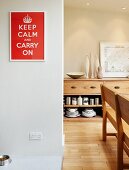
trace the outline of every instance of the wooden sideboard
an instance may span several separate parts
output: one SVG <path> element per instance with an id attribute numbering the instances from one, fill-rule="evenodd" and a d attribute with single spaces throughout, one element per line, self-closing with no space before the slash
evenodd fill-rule
<path id="1" fill-rule="evenodd" d="M 76 108 L 80 109 L 79 112 L 82 112 L 83 109 L 88 108 L 93 108 L 96 112 L 96 113 L 101 115 L 102 117 L 102 110 L 101 95 L 100 84 L 104 84 L 109 86 L 112 89 L 118 93 L 120 93 L 129 94 L 129 79 L 127 78 L 113 78 L 95 79 L 77 79 L 65 78 L 64 81 L 64 112 L 66 112 L 67 108 Z M 91 105 L 90 103 L 87 105 L 72 105 L 72 103 L 68 105 L 66 103 L 66 97 L 70 97 L 72 100 L 72 97 L 74 97 L 78 98 L 79 96 L 84 97 L 88 97 L 89 99 L 91 98 L 96 99 L 94 98 L 99 98 L 99 103 L 96 105 Z"/>

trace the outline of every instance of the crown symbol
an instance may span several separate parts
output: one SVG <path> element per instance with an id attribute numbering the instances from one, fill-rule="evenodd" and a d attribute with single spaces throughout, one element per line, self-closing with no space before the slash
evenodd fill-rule
<path id="1" fill-rule="evenodd" d="M 24 17 L 23 20 L 24 23 L 31 23 L 32 21 L 32 19 L 29 15 L 28 17 L 28 13 L 27 16 Z"/>

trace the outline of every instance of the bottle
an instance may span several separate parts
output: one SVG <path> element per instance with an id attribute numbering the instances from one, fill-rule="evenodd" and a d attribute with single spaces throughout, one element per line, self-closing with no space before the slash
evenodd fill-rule
<path id="1" fill-rule="evenodd" d="M 78 105 L 82 105 L 82 97 L 80 95 L 78 98 Z"/>

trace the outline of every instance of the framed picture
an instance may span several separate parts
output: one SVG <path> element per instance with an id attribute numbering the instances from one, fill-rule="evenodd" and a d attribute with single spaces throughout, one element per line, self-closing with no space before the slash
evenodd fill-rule
<path id="1" fill-rule="evenodd" d="M 100 61 L 103 71 L 103 77 L 125 77 L 129 76 L 129 42 L 123 42 L 119 43 L 111 42 L 100 42 Z"/>
<path id="2" fill-rule="evenodd" d="M 45 59 L 44 52 L 45 54 L 44 43 L 45 43 L 44 40 L 45 40 L 44 35 L 44 20 L 45 16 L 44 12 L 10 12 L 10 60 L 13 61 L 44 61 Z"/>

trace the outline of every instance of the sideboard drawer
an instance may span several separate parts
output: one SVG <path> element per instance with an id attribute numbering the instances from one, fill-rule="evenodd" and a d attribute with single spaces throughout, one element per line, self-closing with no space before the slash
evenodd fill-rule
<path id="1" fill-rule="evenodd" d="M 64 81 L 64 94 L 79 94 L 83 95 L 88 94 L 99 94 L 101 93 L 100 88 L 100 84 L 104 83 L 101 81 L 84 81 L 78 80 L 80 81 L 76 80 L 75 81 L 73 80 L 71 81 Z"/>
<path id="2" fill-rule="evenodd" d="M 122 93 L 129 94 L 129 81 L 107 81 L 103 83 L 110 88 L 118 93 Z"/>

